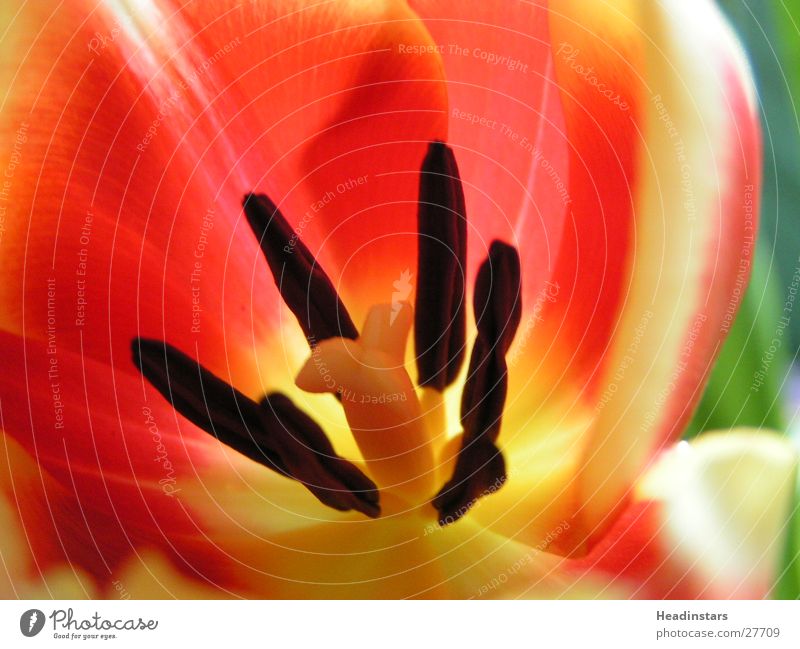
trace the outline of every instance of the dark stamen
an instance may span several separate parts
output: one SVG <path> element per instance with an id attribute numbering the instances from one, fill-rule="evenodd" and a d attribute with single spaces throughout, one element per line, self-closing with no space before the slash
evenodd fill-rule
<path id="1" fill-rule="evenodd" d="M 269 394 L 259 405 L 173 346 L 161 341 L 138 338 L 132 342 L 133 360 L 144 376 L 184 417 L 232 448 L 253 460 L 301 483 L 324 504 L 341 511 L 354 509 L 374 518 L 380 514 L 379 497 L 376 485 L 355 466 L 337 455 L 321 428 L 282 394 Z"/>
<path id="2" fill-rule="evenodd" d="M 337 509 L 356 509 L 372 517 L 380 515 L 379 492 L 374 482 L 352 463 L 337 455 L 332 445 L 321 427 L 309 416 L 292 403 L 288 397 L 279 393 L 272 393 L 261 400 L 262 410 L 271 412 L 279 428 L 290 432 L 304 448 L 300 454 L 295 451 L 299 444 L 290 445 L 282 456 L 288 468 L 294 476 L 306 475 L 310 472 L 320 472 L 318 479 L 313 482 L 307 477 L 301 480 L 322 501 Z M 345 506 L 341 507 L 326 501 L 323 497 L 330 497 L 329 493 L 342 496 Z M 320 466 L 308 466 L 308 449 L 314 452 Z M 313 484 L 323 486 L 314 488 Z M 351 503 L 351 494 L 355 499 Z"/>
<path id="3" fill-rule="evenodd" d="M 302 328 L 311 347 L 324 340 L 335 337 L 354 339 L 358 338 L 358 332 L 330 279 L 272 201 L 265 195 L 248 194 L 242 202 L 250 225 L 256 235 L 282 297 Z"/>
<path id="4" fill-rule="evenodd" d="M 466 331 L 465 292 L 465 280 L 467 226 L 463 190 L 454 154 L 446 144 L 439 141 L 431 143 L 421 168 L 419 188 L 418 219 L 418 264 L 415 313 L 415 346 L 419 385 L 432 387 L 440 391 L 454 381 L 463 363 Z"/>
<path id="5" fill-rule="evenodd" d="M 453 476 L 432 501 L 439 513 L 439 523 L 443 525 L 453 522 L 465 514 L 478 498 L 497 491 L 506 481 L 505 463 L 501 453 L 495 444 L 500 431 L 503 410 L 507 394 L 507 366 L 505 358 L 521 319 L 521 278 L 519 257 L 516 249 L 506 244 L 496 241 L 491 244 L 489 256 L 481 266 L 476 281 L 473 305 L 478 332 L 471 356 L 468 375 L 462 396 L 461 421 L 463 428 L 462 442 Z"/>

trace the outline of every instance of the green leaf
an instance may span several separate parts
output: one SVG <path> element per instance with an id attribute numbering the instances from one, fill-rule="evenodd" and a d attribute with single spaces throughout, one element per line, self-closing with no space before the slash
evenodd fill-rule
<path id="1" fill-rule="evenodd" d="M 800 481 L 798 481 L 796 487 L 791 510 L 787 523 L 787 530 L 782 565 L 782 569 L 772 593 L 773 599 L 800 599 Z"/>
<path id="2" fill-rule="evenodd" d="M 745 424 L 785 430 L 786 422 L 778 404 L 787 373 L 789 359 L 795 358 L 800 347 L 800 311 L 798 303 L 786 313 L 784 306 L 795 294 L 800 271 L 800 229 L 798 225 L 800 196 L 800 74 L 800 1 L 720 0 L 719 4 L 732 22 L 748 52 L 759 93 L 764 141 L 764 158 L 760 240 L 752 283 L 730 336 L 725 344 L 699 408 L 689 428 L 688 436 L 705 429 Z M 773 593 L 774 598 L 800 599 L 800 486 L 798 482 L 786 535 L 782 571 Z M 755 393 L 752 389 L 774 339 L 781 344 Z"/>
<path id="3" fill-rule="evenodd" d="M 791 285 L 800 253 L 800 230 L 798 226 L 800 199 L 800 64 L 800 2 L 796 0 L 769 2 L 761 0 L 720 0 L 719 4 L 732 23 L 748 54 L 755 78 L 760 102 L 764 148 L 763 183 L 760 233 L 770 252 L 776 275 L 774 281 L 785 288 Z M 793 357 L 800 348 L 800 312 L 790 320 L 791 341 L 786 340 L 784 346 Z"/>

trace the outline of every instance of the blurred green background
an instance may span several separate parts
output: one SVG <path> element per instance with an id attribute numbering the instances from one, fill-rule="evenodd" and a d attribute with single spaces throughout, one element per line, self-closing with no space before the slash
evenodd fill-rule
<path id="1" fill-rule="evenodd" d="M 788 321 L 781 322 L 784 302 L 800 280 L 800 109 L 800 0 L 717 0 L 731 21 L 749 55 L 759 92 L 764 144 L 764 165 L 760 235 L 750 286 L 697 411 L 686 434 L 688 438 L 703 431 L 736 426 L 766 427 L 782 431 L 800 442 L 797 413 L 800 402 L 800 381 L 795 363 L 800 345 L 800 295 L 796 296 L 794 308 Z M 773 594 L 777 598 L 800 599 L 800 491 L 798 487 L 791 518 L 782 574 Z M 769 353 L 775 339 L 780 340 L 780 346 L 774 354 Z M 753 380 L 758 372 L 763 373 L 760 386 Z"/>

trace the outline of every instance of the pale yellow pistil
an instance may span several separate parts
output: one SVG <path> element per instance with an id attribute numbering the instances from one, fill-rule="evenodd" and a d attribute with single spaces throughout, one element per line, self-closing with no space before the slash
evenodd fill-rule
<path id="1" fill-rule="evenodd" d="M 399 310 L 387 304 L 371 307 L 358 340 L 336 338 L 326 340 L 317 345 L 297 376 L 296 385 L 307 392 L 339 394 L 346 418 L 367 465 L 369 474 L 383 493 L 389 492 L 400 497 L 410 506 L 421 504 L 430 498 L 435 487 L 434 462 L 431 438 L 416 391 L 404 364 L 406 343 L 413 320 L 413 312 L 410 305 L 404 302 Z"/>

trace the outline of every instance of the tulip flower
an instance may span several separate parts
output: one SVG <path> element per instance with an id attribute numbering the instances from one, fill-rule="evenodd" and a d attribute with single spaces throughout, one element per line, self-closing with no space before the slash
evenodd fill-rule
<path id="1" fill-rule="evenodd" d="M 0 227 L 1 448 L 2 593 L 10 596 L 174 597 L 767 597 L 777 576 L 796 470 L 795 452 L 778 434 L 755 430 L 723 431 L 679 442 L 747 285 L 757 223 L 760 156 L 757 103 L 744 55 L 712 2 L 373 2 L 343 1 L 72 2 L 3 8 Z"/>

